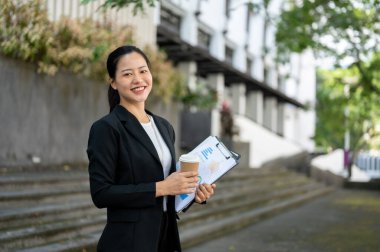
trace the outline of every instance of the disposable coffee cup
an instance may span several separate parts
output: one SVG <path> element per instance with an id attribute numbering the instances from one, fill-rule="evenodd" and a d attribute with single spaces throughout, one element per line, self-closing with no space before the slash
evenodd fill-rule
<path id="1" fill-rule="evenodd" d="M 198 171 L 200 161 L 197 155 L 183 154 L 185 155 L 181 155 L 180 158 L 179 158 L 181 171 L 185 172 L 188 171 Z"/>

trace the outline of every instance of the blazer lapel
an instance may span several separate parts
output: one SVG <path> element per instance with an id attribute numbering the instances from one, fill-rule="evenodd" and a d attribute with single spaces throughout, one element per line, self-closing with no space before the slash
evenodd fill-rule
<path id="1" fill-rule="evenodd" d="M 122 123 L 124 127 L 137 141 L 141 143 L 156 160 L 160 165 L 161 163 L 158 154 L 155 148 L 153 143 L 143 128 L 140 123 L 133 114 L 132 114 L 126 109 L 120 105 L 117 105 L 114 109 L 113 111 Z"/>

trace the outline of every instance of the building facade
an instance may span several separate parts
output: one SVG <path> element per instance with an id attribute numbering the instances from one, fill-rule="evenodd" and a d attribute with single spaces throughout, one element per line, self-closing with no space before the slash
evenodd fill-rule
<path id="1" fill-rule="evenodd" d="M 314 134 L 315 120 L 314 106 L 315 102 L 315 88 L 316 84 L 314 60 L 311 52 L 292 55 L 290 61 L 285 64 L 276 63 L 275 25 L 274 19 L 282 10 L 284 0 L 271 0 L 266 7 L 262 0 L 251 1 L 243 0 L 170 0 L 157 1 L 154 7 L 145 9 L 144 13 L 133 16 L 131 8 L 116 10 L 99 11 L 99 7 L 103 1 L 95 1 L 87 5 L 81 5 L 79 0 L 45 0 L 50 19 L 56 20 L 63 16 L 75 18 L 92 18 L 96 20 L 112 21 L 116 24 L 133 26 L 135 30 L 137 46 L 152 45 L 164 50 L 180 71 L 185 74 L 188 86 L 192 89 L 198 82 L 204 82 L 218 92 L 218 105 L 211 113 L 211 134 L 219 135 L 220 129 L 219 110 L 224 102 L 228 102 L 234 114 L 248 120 L 256 127 L 260 127 L 305 150 L 312 151 L 314 147 L 312 138 Z M 238 140 L 247 141 L 250 136 L 249 132 L 239 133 Z"/>
<path id="2" fill-rule="evenodd" d="M 287 64 L 279 64 L 275 62 L 276 52 L 274 18 L 280 14 L 283 1 L 279 0 L 271 0 L 266 9 L 261 1 L 253 1 L 256 5 L 256 10 L 249 9 L 248 1 L 240 0 L 223 1 L 217 0 L 199 0 L 195 1 L 175 0 L 166 0 L 155 8 L 155 24 L 157 28 L 157 43 L 159 47 L 165 49 L 171 59 L 178 63 L 181 70 L 194 77 L 188 78 L 190 87 L 199 79 L 204 80 L 219 92 L 219 106 L 225 99 L 229 102 L 234 113 L 245 117 L 307 150 L 312 151 L 314 147 L 313 139 L 315 123 L 315 114 L 313 108 L 315 101 L 315 70 L 313 54 L 309 52 L 302 54 L 293 54 Z"/>

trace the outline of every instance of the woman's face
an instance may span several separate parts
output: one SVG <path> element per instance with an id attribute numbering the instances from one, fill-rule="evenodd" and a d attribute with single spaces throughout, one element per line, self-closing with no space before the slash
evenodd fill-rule
<path id="1" fill-rule="evenodd" d="M 134 104 L 142 102 L 145 102 L 152 88 L 152 76 L 145 60 L 140 54 L 136 52 L 132 52 L 121 57 L 118 62 L 115 75 L 115 79 L 111 82 L 111 86 L 119 92 L 120 98 L 121 103 L 125 102 L 130 104 Z"/>

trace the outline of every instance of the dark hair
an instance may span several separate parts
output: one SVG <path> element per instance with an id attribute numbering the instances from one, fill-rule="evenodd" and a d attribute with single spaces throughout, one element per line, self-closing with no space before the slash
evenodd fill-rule
<path id="1" fill-rule="evenodd" d="M 107 69 L 109 77 L 113 80 L 115 79 L 116 69 L 117 71 L 117 65 L 119 61 L 120 58 L 125 55 L 134 52 L 139 53 L 145 60 L 149 69 L 151 69 L 151 65 L 149 60 L 148 58 L 142 50 L 134 46 L 130 45 L 126 45 L 118 48 L 111 52 L 108 57 L 107 62 Z M 108 91 L 108 98 L 110 109 L 110 113 L 120 102 L 120 97 L 118 91 L 113 89 L 111 85 L 110 84 Z"/>

